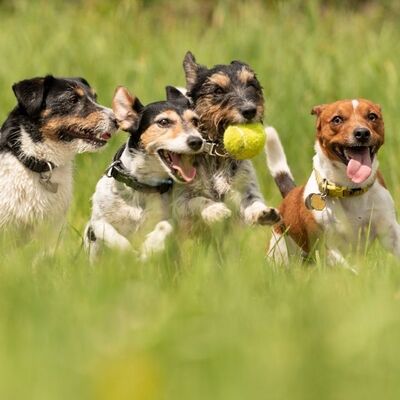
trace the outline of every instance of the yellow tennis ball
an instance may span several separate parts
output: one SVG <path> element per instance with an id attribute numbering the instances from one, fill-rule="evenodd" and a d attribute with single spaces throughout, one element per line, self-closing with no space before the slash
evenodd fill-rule
<path id="1" fill-rule="evenodd" d="M 228 153 L 233 157 L 240 160 L 252 158 L 261 152 L 264 146 L 266 139 L 266 134 L 263 125 L 259 123 L 251 123 L 249 124 L 244 124 L 232 125 L 227 128 L 224 133 L 223 140 L 224 146 Z"/>

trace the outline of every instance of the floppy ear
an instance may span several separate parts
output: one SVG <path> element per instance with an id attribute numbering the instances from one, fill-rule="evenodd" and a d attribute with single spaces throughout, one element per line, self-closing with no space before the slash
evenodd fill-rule
<path id="1" fill-rule="evenodd" d="M 318 117 L 321 113 L 325 107 L 326 106 L 325 104 L 321 104 L 321 105 L 314 106 L 311 111 L 311 115 L 316 115 Z"/>
<path id="2" fill-rule="evenodd" d="M 195 58 L 193 54 L 189 51 L 188 51 L 185 56 L 183 62 L 183 67 L 185 72 L 186 82 L 186 86 L 189 91 L 191 90 L 196 82 L 198 77 L 199 71 L 207 69 L 205 67 L 198 64 L 197 63 Z"/>
<path id="3" fill-rule="evenodd" d="M 315 115 L 317 116 L 316 127 L 318 131 L 321 127 L 321 124 L 320 115 L 325 107 L 326 106 L 325 104 L 321 104 L 321 105 L 314 106 L 311 111 L 311 115 Z"/>
<path id="4" fill-rule="evenodd" d="M 127 131 L 130 130 L 136 126 L 139 120 L 141 111 L 143 110 L 143 106 L 139 99 L 135 96 L 131 95 L 127 88 L 120 86 L 116 88 L 112 102 L 112 108 L 117 120 L 120 129 Z"/>
<path id="5" fill-rule="evenodd" d="M 46 93 L 46 89 L 54 78 L 51 76 L 47 76 L 44 78 L 36 78 L 24 80 L 14 84 L 12 88 L 17 99 L 20 107 L 25 110 L 28 115 L 32 116 L 36 114 L 41 110 L 44 98 Z"/>
<path id="6" fill-rule="evenodd" d="M 178 89 L 172 86 L 167 86 L 166 89 L 166 93 L 167 101 L 169 101 L 175 103 L 180 103 L 182 106 L 186 107 L 190 107 L 191 104 L 189 99 Z"/>

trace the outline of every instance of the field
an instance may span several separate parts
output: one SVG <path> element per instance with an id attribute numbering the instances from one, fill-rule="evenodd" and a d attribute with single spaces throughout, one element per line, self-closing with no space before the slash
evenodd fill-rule
<path id="1" fill-rule="evenodd" d="M 81 247 L 81 233 L 90 213 L 90 199 L 97 181 L 125 136 L 119 133 L 102 153 L 78 155 L 76 162 L 74 200 L 53 257 L 36 258 L 48 238 L 41 236 L 21 247 L 7 237 L 1 240 L 0 279 L 0 400 L 127 399 L 286 399 L 400 399 L 400 350 L 396 348 L 400 337 L 400 263 L 377 244 L 367 252 L 348 256 L 360 274 L 326 267 L 323 259 L 315 265 L 292 264 L 287 270 L 274 267 L 264 258 L 270 229 L 263 227 L 245 227 L 237 218 L 209 233 L 212 240 L 179 236 L 171 242 L 166 253 L 142 265 L 132 255 L 107 252 L 97 266 L 90 268 Z M 101 103 L 109 106 L 115 86 L 124 84 L 145 103 L 163 98 L 165 84 L 184 85 L 182 59 L 189 48 L 201 63 L 212 65 L 238 59 L 251 63 L 263 85 L 266 98 L 266 121 L 279 130 L 296 180 L 302 183 L 310 174 L 315 119 L 309 114 L 312 106 L 342 98 L 366 97 L 382 104 L 387 137 L 380 156 L 381 168 L 396 202 L 400 204 L 399 134 L 400 64 L 400 8 L 396 2 L 351 2 L 352 9 L 339 2 L 220 2 L 114 1 L 13 1 L 0 1 L 0 118 L 2 122 L 15 103 L 10 85 L 20 79 L 51 73 L 62 76 L 83 76 L 96 88 Z M 269 204 L 278 205 L 279 194 L 266 170 L 263 154 L 254 160 L 262 190 Z M 147 224 L 132 240 L 138 245 L 149 228 Z"/>

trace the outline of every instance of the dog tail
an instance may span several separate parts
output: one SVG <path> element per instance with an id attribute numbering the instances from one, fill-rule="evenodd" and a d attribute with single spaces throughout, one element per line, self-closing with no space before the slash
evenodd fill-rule
<path id="1" fill-rule="evenodd" d="M 296 185 L 286 159 L 285 153 L 278 134 L 276 130 L 272 127 L 266 127 L 265 130 L 267 138 L 265 148 L 268 168 L 283 198 L 285 198 L 287 195 Z"/>

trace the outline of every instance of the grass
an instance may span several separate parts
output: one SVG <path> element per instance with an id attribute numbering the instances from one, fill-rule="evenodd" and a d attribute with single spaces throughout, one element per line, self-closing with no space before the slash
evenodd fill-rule
<path id="1" fill-rule="evenodd" d="M 245 227 L 236 219 L 210 233 L 209 244 L 199 238 L 184 238 L 181 234 L 163 255 L 142 266 L 131 255 L 107 252 L 96 268 L 90 268 L 80 246 L 80 236 L 90 211 L 90 198 L 98 179 L 124 137 L 121 133 L 103 153 L 79 155 L 76 164 L 74 201 L 69 213 L 66 227 L 53 256 L 34 263 L 34 256 L 42 247 L 42 237 L 21 248 L 4 239 L 0 248 L 0 399 L 27 399 L 265 399 L 398 399 L 400 395 L 398 338 L 400 334 L 400 263 L 376 244 L 368 253 L 349 257 L 359 270 L 358 277 L 344 270 L 325 268 L 323 260 L 315 266 L 303 266 L 294 261 L 288 270 L 273 267 L 264 258 L 269 229 Z M 173 6 L 169 2 L 91 1 L 67 3 L 22 0 L 0 6 L 2 34 L 0 38 L 0 116 L 2 121 L 15 102 L 10 84 L 26 77 L 47 74 L 86 77 L 97 90 L 102 103 L 109 105 L 115 85 L 125 84 L 145 102 L 163 98 L 165 84 L 184 84 L 181 63 L 185 51 L 191 49 L 199 61 L 208 65 L 242 58 L 254 67 L 264 87 L 267 103 L 267 121 L 279 130 L 297 181 L 304 181 L 310 172 L 313 140 L 314 120 L 308 113 L 313 105 L 341 98 L 367 97 L 383 105 L 387 136 L 380 158 L 383 172 L 397 204 L 400 200 L 398 113 L 400 57 L 399 9 L 395 2 L 352 9 L 331 6 L 319 7 L 317 2 L 280 2 L 265 8 L 261 2 L 191 2 Z M 263 155 L 254 159 L 262 189 L 270 204 L 278 204 L 279 195 L 265 169 Z M 150 224 L 133 239 L 139 244 Z"/>

